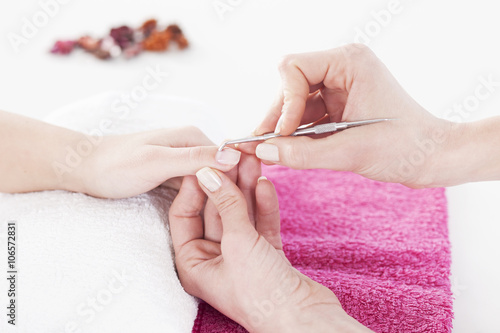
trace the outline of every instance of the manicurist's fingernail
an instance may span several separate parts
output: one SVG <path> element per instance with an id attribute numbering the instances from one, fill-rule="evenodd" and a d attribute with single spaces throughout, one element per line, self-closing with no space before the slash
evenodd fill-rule
<path id="1" fill-rule="evenodd" d="M 267 180 L 267 177 L 263 176 L 262 176 L 258 178 L 257 183 L 258 183 L 263 180 Z"/>
<path id="2" fill-rule="evenodd" d="M 221 187 L 222 183 L 221 179 L 220 178 L 215 171 L 208 167 L 205 167 L 201 169 L 196 173 L 196 176 L 200 183 L 204 186 L 211 192 L 213 192 L 217 190 Z"/>
<path id="3" fill-rule="evenodd" d="M 262 143 L 263 144 L 259 144 L 256 148 L 256 156 L 262 160 L 268 161 L 275 162 L 279 161 L 279 152 L 278 147 L 272 144 Z"/>
<path id="4" fill-rule="evenodd" d="M 274 133 L 276 134 L 280 134 L 284 119 L 284 113 L 282 113 L 277 123 Z"/>
<path id="5" fill-rule="evenodd" d="M 241 152 L 230 148 L 226 148 L 221 151 L 216 152 L 216 161 L 221 164 L 228 165 L 234 165 L 238 164 L 239 161 L 241 156 Z"/>

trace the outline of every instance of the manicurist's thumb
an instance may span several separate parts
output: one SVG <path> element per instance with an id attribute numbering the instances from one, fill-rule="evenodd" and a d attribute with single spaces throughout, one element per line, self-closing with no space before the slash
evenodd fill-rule
<path id="1" fill-rule="evenodd" d="M 244 196 L 240 189 L 222 172 L 208 167 L 204 167 L 195 174 L 201 187 L 208 197 L 214 204 L 222 220 L 224 235 L 228 232 L 236 231 L 255 230 L 252 225 L 249 218 L 246 201 Z"/>
<path id="2" fill-rule="evenodd" d="M 272 139 L 260 144 L 256 148 L 255 153 L 258 158 L 267 163 L 283 165 L 296 169 L 309 169 L 318 168 L 338 170 L 346 170 L 349 166 L 349 161 L 344 153 L 346 148 L 345 141 L 338 133 L 324 138 L 318 139 L 314 139 L 307 137 L 281 137 Z"/>

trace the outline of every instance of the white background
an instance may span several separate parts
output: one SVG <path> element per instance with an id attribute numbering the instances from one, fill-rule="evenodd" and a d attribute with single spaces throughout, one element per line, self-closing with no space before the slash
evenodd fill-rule
<path id="1" fill-rule="evenodd" d="M 220 128 L 231 137 L 246 135 L 254 128 L 267 110 L 279 86 L 279 77 L 275 67 L 281 56 L 288 53 L 312 51 L 330 48 L 355 40 L 357 31 L 372 27 L 370 39 L 366 41 L 415 99 L 431 112 L 439 116 L 445 116 L 448 109 L 472 96 L 481 76 L 500 81 L 500 46 L 498 35 L 500 24 L 496 2 L 490 0 L 462 1 L 400 0 L 401 12 L 392 16 L 390 22 L 376 31 L 372 13 L 387 8 L 389 1 L 350 1 L 328 0 L 301 1 L 221 0 L 232 8 L 221 16 L 213 7 L 218 1 L 114 0 L 68 0 L 42 28 L 15 52 L 7 37 L 9 33 L 21 34 L 24 18 L 31 20 L 42 8 L 37 0 L 4 2 L 0 6 L 0 108 L 41 119 L 57 108 L 81 98 L 108 90 L 130 92 L 141 83 L 148 66 L 159 67 L 170 75 L 154 92 L 197 99 L 214 107 L 222 120 Z M 498 182 L 457 186 L 448 190 L 451 238 L 453 255 L 452 280 L 456 298 L 454 332 L 499 332 L 500 296 L 499 276 L 500 272 L 500 206 L 498 200 L 500 189 Z M 178 22 L 192 45 L 187 51 L 159 54 L 142 54 L 139 58 L 127 61 L 123 59 L 104 62 L 82 53 L 64 57 L 50 55 L 48 51 L 56 38 L 70 39 L 86 34 L 101 36 L 111 27 L 123 24 L 138 25 L 152 16 L 165 24 Z M 500 86 L 475 108 L 461 117 L 466 122 L 500 114 Z"/>

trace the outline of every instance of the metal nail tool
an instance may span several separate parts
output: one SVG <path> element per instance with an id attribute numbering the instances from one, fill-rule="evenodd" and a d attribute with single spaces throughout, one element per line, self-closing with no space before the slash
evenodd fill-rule
<path id="1" fill-rule="evenodd" d="M 392 120 L 394 119 L 386 118 L 381 119 L 377 119 L 354 121 L 348 122 L 328 123 L 307 127 L 300 128 L 296 131 L 289 136 L 312 135 L 319 134 L 330 133 L 354 127 Z M 272 133 L 265 134 L 227 141 L 221 144 L 217 151 L 222 151 L 226 146 L 235 144 L 258 141 L 264 141 L 269 139 L 279 137 L 283 135 Z"/>

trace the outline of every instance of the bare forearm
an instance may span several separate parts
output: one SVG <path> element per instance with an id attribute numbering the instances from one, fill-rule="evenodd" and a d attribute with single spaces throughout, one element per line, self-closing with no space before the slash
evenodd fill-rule
<path id="1" fill-rule="evenodd" d="M 83 134 L 11 113 L 0 111 L 0 153 L 2 157 L 0 161 L 0 191 L 9 193 L 59 189 L 67 189 L 71 190 L 74 185 L 74 180 L 77 176 L 75 172 L 57 172 L 57 167 L 63 165 L 66 157 L 68 146 L 82 138 Z"/>
<path id="2" fill-rule="evenodd" d="M 465 145 L 469 142 L 467 148 L 466 156 L 470 159 L 469 167 L 466 171 L 470 181 L 477 181 L 500 180 L 500 117 L 495 117 L 468 124 L 465 130 L 465 135 L 461 144 Z"/>
<path id="3" fill-rule="evenodd" d="M 451 124 L 449 134 L 443 137 L 443 141 L 435 156 L 434 171 L 436 178 L 435 186 L 451 186 L 470 182 L 500 180 L 500 117 L 495 117 L 475 122 L 458 124 Z"/>

